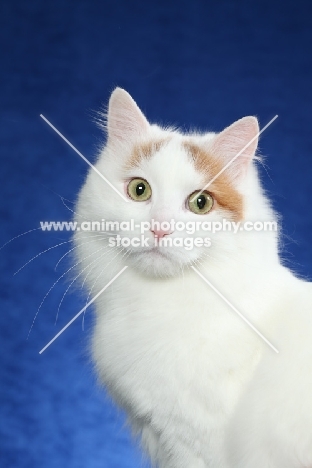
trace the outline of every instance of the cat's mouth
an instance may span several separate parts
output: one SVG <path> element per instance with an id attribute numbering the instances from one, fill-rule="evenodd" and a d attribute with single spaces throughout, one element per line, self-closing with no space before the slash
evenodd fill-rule
<path id="1" fill-rule="evenodd" d="M 185 257 L 181 252 L 176 251 L 157 246 L 153 246 L 139 251 L 131 251 L 131 258 L 135 267 L 146 274 L 150 275 L 163 277 L 174 276 L 180 273 L 186 264 L 190 263 L 190 259 Z"/>
<path id="2" fill-rule="evenodd" d="M 173 260 L 176 256 L 179 249 L 170 247 L 163 246 L 159 246 L 155 245 L 156 246 L 152 246 L 143 248 L 137 250 L 135 249 L 131 252 L 135 253 L 133 254 L 137 253 L 141 255 L 155 257 L 159 257 L 170 260 L 169 259 Z"/>
<path id="3" fill-rule="evenodd" d="M 167 260 L 173 260 L 173 255 L 165 249 L 158 246 L 152 246 L 154 247 L 144 248 L 139 250 L 135 250 L 135 249 L 131 252 L 133 256 L 138 256 L 142 258 L 143 257 L 147 259 L 150 258 L 150 259 L 157 258 Z"/>
<path id="4" fill-rule="evenodd" d="M 164 251 L 164 250 L 159 247 L 156 246 L 151 248 L 145 252 L 147 255 L 151 255 L 158 256 L 165 258 L 169 258 L 168 257 Z"/>

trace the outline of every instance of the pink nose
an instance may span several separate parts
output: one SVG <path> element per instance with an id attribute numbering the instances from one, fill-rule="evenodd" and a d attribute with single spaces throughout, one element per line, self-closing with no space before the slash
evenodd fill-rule
<path id="1" fill-rule="evenodd" d="M 151 231 L 154 235 L 154 236 L 158 238 L 162 238 L 167 235 L 171 234 L 173 232 L 160 230 L 154 229 L 156 230 L 151 230 Z"/>

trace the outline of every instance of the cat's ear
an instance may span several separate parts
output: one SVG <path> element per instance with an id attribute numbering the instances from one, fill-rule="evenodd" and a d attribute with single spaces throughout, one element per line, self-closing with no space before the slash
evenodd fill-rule
<path id="1" fill-rule="evenodd" d="M 135 140 L 139 137 L 147 132 L 150 126 L 147 120 L 133 99 L 126 91 L 121 88 L 116 88 L 111 95 L 109 102 L 107 118 L 107 122 L 108 142 L 119 142 L 124 143 Z"/>
<path id="2" fill-rule="evenodd" d="M 246 174 L 249 164 L 254 156 L 258 145 L 259 129 L 258 120 L 252 116 L 245 117 L 237 121 L 225 129 L 220 133 L 211 141 L 210 151 L 220 162 L 221 160 L 225 167 L 228 163 L 227 173 L 234 179 L 239 179 Z"/>

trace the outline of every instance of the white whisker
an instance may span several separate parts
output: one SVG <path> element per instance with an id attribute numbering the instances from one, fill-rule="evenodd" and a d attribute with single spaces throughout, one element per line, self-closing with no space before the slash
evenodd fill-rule
<path id="1" fill-rule="evenodd" d="M 79 214 L 67 206 L 67 205 L 64 200 L 71 202 L 68 200 L 67 200 L 64 198 L 60 196 L 61 200 L 63 204 L 69 211 L 78 216 L 82 218 L 83 218 L 83 216 Z"/>
<path id="2" fill-rule="evenodd" d="M 87 298 L 86 303 L 88 303 L 89 299 L 94 288 L 99 279 L 102 275 L 104 271 L 105 271 L 107 267 L 118 255 L 121 251 L 126 250 L 122 247 L 120 248 L 123 250 L 120 250 L 115 248 L 115 250 L 117 250 L 117 254 L 113 257 L 109 263 L 104 266 L 106 267 L 104 267 L 96 278 L 90 290 L 89 291 Z M 83 314 L 82 324 L 82 328 L 84 331 L 84 324 L 85 310 Z"/>
<path id="3" fill-rule="evenodd" d="M 82 262 L 87 258 L 92 255 L 96 254 L 97 252 L 101 250 L 100 248 L 98 251 L 92 253 L 86 257 L 79 261 L 74 265 L 71 267 L 57 279 L 47 292 L 39 306 L 35 315 L 29 331 L 27 336 L 27 340 L 28 339 L 36 319 L 41 308 L 46 299 L 55 286 L 60 280 L 62 278 L 70 271 Z"/>
<path id="4" fill-rule="evenodd" d="M 60 303 L 59 303 L 57 312 L 56 316 L 55 325 L 57 322 L 60 309 L 66 295 L 70 288 L 78 278 L 82 275 L 84 271 L 88 268 L 94 263 L 99 261 L 107 252 L 107 250 L 106 250 L 108 247 L 103 246 L 101 250 L 105 250 L 105 252 L 86 266 L 74 279 L 67 288 L 61 299 Z"/>
<path id="5" fill-rule="evenodd" d="M 12 238 L 1 246 L 0 249 L 1 250 L 7 245 L 13 241 L 14 240 L 18 238 L 34 231 L 41 230 L 41 227 L 37 227 L 39 228 L 35 228 L 20 234 Z"/>
<path id="6" fill-rule="evenodd" d="M 81 289 L 83 288 L 86 281 L 88 277 L 97 265 L 96 263 L 93 268 L 88 272 L 83 281 L 81 285 Z M 111 247 L 112 250 L 116 250 L 116 247 Z M 101 256 L 100 258 L 97 260 L 100 260 Z"/>
<path id="7" fill-rule="evenodd" d="M 25 267 L 34 260 L 43 254 L 47 252 L 60 246 L 68 243 L 72 241 L 65 241 L 63 242 L 48 248 L 33 257 L 28 261 L 13 274 L 14 277 L 17 274 Z"/>
<path id="8" fill-rule="evenodd" d="M 90 236 L 80 237 L 80 239 L 90 239 L 88 238 L 92 237 L 92 240 L 88 242 L 81 243 L 80 246 L 83 245 L 85 245 L 93 242 L 97 242 L 99 240 L 104 239 L 106 238 L 101 235 L 96 235 L 94 236 Z M 55 266 L 54 270 L 56 271 L 57 268 L 60 263 L 69 253 L 78 248 L 77 244 L 76 246 L 69 250 L 60 258 Z M 70 242 L 74 242 L 73 240 Z"/>

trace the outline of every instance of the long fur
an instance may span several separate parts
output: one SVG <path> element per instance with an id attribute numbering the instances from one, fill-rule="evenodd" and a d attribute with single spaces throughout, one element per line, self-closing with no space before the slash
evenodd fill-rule
<path id="1" fill-rule="evenodd" d="M 140 248 L 109 247 L 107 235 L 82 242 L 79 233 L 75 237 L 81 271 L 93 262 L 85 283 L 95 296 L 126 264 L 128 268 L 96 301 L 96 322 L 92 341 L 93 357 L 99 377 L 118 405 L 125 409 L 134 432 L 154 465 L 163 468 L 312 468 L 312 289 L 310 284 L 298 279 L 280 263 L 278 248 L 278 232 L 247 232 L 240 229 L 236 234 L 229 232 L 210 233 L 211 247 L 186 250 L 182 247 L 159 250 Z M 96 166 L 115 187 L 127 197 L 126 184 L 132 177 L 140 177 L 148 181 L 152 188 L 152 198 L 147 202 L 125 201 L 91 169 L 79 195 L 76 210 L 80 220 L 147 221 L 151 219 L 193 221 L 233 219 L 233 214 L 215 202 L 214 210 L 203 216 L 191 212 L 185 203 L 188 195 L 204 186 L 214 157 L 224 164 L 257 130 L 256 119 L 252 118 L 237 122 L 220 134 L 184 134 L 149 124 L 130 96 L 124 90 L 116 89 L 111 98 L 108 111 L 108 141 L 100 154 Z M 226 173 L 229 189 L 236 190 L 243 200 L 243 221 L 278 221 L 260 184 L 255 161 L 256 141 Z M 163 138 L 166 143 L 154 154 L 141 159 L 138 167 L 130 168 L 126 165 L 134 148 L 156 138 Z M 198 171 L 184 148 L 184 142 L 191 142 L 207 152 L 207 166 L 204 174 Z M 192 268 L 192 265 L 278 349 L 278 354 L 267 345 Z M 139 230 L 132 232 L 115 231 L 109 235 L 138 236 Z M 191 237 L 206 237 L 207 232 L 197 231 Z M 171 236 L 190 236 L 185 233 L 173 232 Z M 145 234 L 153 241 L 153 233 L 149 231 Z"/>

